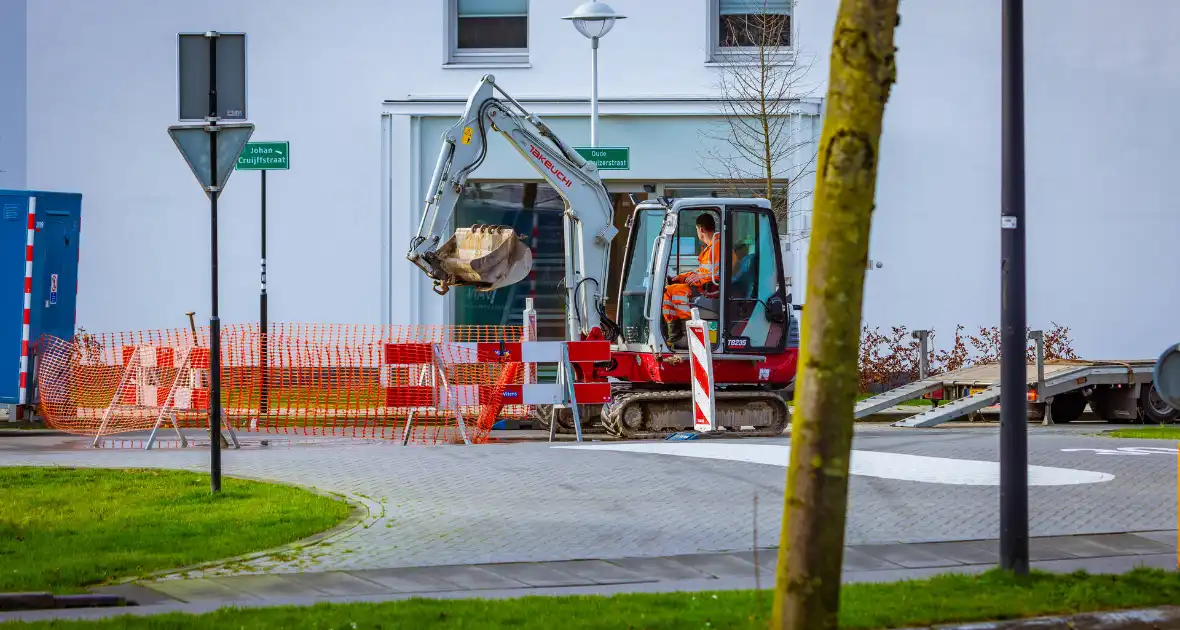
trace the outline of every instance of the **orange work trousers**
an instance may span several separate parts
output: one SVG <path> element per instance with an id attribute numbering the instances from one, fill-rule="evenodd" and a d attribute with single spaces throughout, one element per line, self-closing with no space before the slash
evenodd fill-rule
<path id="1" fill-rule="evenodd" d="M 688 284 L 671 284 L 666 286 L 664 291 L 662 313 L 665 321 L 670 322 L 677 319 L 686 320 L 691 319 L 691 312 L 689 302 L 693 293 L 693 287 Z"/>

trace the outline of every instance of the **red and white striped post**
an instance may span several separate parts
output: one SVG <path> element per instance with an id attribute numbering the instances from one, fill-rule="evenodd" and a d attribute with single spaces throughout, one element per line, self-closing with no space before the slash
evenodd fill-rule
<path id="1" fill-rule="evenodd" d="M 700 319 L 698 308 L 692 308 L 691 318 L 686 325 L 691 364 L 691 385 L 693 397 L 693 407 L 694 429 L 698 432 L 705 433 L 717 430 L 715 413 L 713 372 L 709 339 L 708 323 Z"/>
<path id="2" fill-rule="evenodd" d="M 18 404 L 22 406 L 28 404 L 27 393 L 30 343 L 31 299 L 33 276 L 33 251 L 35 231 L 36 211 L 36 196 L 30 196 L 28 204 L 26 248 L 25 253 L 24 302 L 22 335 L 21 342 L 21 354 L 19 372 L 19 393 Z"/>
<path id="3" fill-rule="evenodd" d="M 527 342 L 531 342 L 538 341 L 537 336 L 537 320 L 533 296 L 525 299 L 525 307 L 522 317 L 523 330 L 522 341 Z M 524 363 L 524 383 L 536 383 L 536 375 L 534 372 L 535 365 L 530 363 Z"/>

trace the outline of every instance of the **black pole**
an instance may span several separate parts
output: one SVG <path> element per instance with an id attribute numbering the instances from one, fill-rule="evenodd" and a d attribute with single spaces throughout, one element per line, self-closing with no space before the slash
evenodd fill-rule
<path id="1" fill-rule="evenodd" d="M 221 491 L 221 451 L 220 447 L 221 427 L 221 381 L 220 340 L 218 300 L 218 249 L 217 204 L 220 191 L 215 188 L 210 195 L 211 229 L 211 303 L 210 330 L 210 368 L 211 388 L 210 399 L 211 491 L 216 494 Z M 217 36 L 209 36 L 209 90 L 210 124 L 216 127 L 218 118 L 216 86 L 216 48 Z M 210 133 L 211 186 L 217 187 L 220 180 L 217 171 L 217 138 L 218 132 L 215 130 Z"/>
<path id="2" fill-rule="evenodd" d="M 1029 572 L 1028 523 L 1027 400 L 1026 350 L 1027 346 L 1025 230 L 1025 202 L 1023 60 L 1023 0 L 1004 0 L 1002 23 L 1003 32 L 1002 53 L 1002 270 L 1001 341 L 1000 540 L 1001 568 L 1025 575 Z"/>
<path id="3" fill-rule="evenodd" d="M 266 186 L 267 172 L 264 168 L 261 172 L 261 279 L 260 302 L 260 368 L 261 378 L 259 415 L 268 413 L 269 376 L 268 345 L 267 285 L 266 272 Z"/>

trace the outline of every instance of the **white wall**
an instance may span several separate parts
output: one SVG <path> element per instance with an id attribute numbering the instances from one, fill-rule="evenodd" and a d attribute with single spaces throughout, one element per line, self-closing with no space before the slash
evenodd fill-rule
<path id="1" fill-rule="evenodd" d="M 1180 131 L 1175 104 L 1180 97 L 1180 46 L 1172 27 L 1180 17 L 1180 4 L 1166 0 L 1136 0 L 1114 4 L 1092 0 L 1040 0 L 1026 3 L 1026 73 L 1028 302 L 1030 327 L 1049 327 L 1051 320 L 1071 327 L 1077 351 L 1088 358 L 1149 358 L 1180 338 L 1180 283 L 1174 249 L 1180 237 L 1180 216 L 1171 183 L 1180 169 L 1180 155 L 1174 150 Z M 898 33 L 898 82 L 887 105 L 871 256 L 886 265 L 867 274 L 866 321 L 871 325 L 933 326 L 948 342 L 955 324 L 998 326 L 1000 317 L 1000 3 L 975 0 L 906 0 Z"/>
<path id="2" fill-rule="evenodd" d="M 84 227 L 78 322 L 92 331 L 185 325 L 185 310 L 208 317 L 208 204 L 164 130 L 175 121 L 175 38 L 178 31 L 248 32 L 250 120 L 257 125 L 255 140 L 290 140 L 293 170 L 268 178 L 270 312 L 275 320 L 373 322 L 379 319 L 380 114 L 382 101 L 426 94 L 466 96 L 480 75 L 492 71 L 519 95 L 583 96 L 589 79 L 589 44 L 560 18 L 578 3 L 534 0 L 530 19 L 531 69 L 443 69 L 444 1 L 374 0 L 210 0 L 186 6 L 155 0 L 39 0 L 28 7 L 29 187 L 83 192 Z M 667 11 L 667 2 L 615 0 L 614 7 L 628 16 L 601 46 L 602 97 L 663 94 L 700 94 L 712 83 L 711 71 L 704 66 L 704 11 Z M 221 314 L 224 321 L 247 321 L 256 316 L 258 273 L 258 174 L 234 174 L 221 199 Z M 652 38 L 653 29 L 683 36 Z"/>
<path id="3" fill-rule="evenodd" d="M 559 18 L 578 2 L 533 0 L 530 27 L 532 62 L 530 69 L 443 69 L 444 0 L 348 0 L 207 0 L 192 8 L 155 0 L 39 0 L 28 3 L 27 187 L 77 191 L 85 195 L 79 323 L 94 331 L 184 325 L 187 309 L 208 316 L 208 205 L 164 131 L 175 119 L 175 33 L 211 29 L 249 32 L 251 121 L 258 125 L 256 139 L 291 140 L 294 170 L 271 177 L 271 309 L 274 319 L 371 323 L 380 319 L 381 102 L 413 96 L 466 96 L 480 74 L 491 71 L 518 96 L 584 97 L 589 71 L 589 45 Z M 1037 328 L 1055 320 L 1073 327 L 1077 350 L 1090 357 L 1147 357 L 1178 337 L 1174 318 L 1180 286 L 1170 248 L 1180 234 L 1180 222 L 1168 186 L 1180 166 L 1176 153 L 1179 43 L 1171 36 L 1180 5 L 1171 0 L 1039 0 L 1027 3 L 1029 322 Z M 992 0 L 905 0 L 897 36 L 899 77 L 887 110 L 871 257 L 886 266 L 868 273 L 866 321 L 878 325 L 932 326 L 946 336 L 956 323 L 991 326 L 999 321 L 999 8 Z M 628 17 L 602 42 L 602 97 L 709 94 L 715 71 L 705 65 L 705 0 L 611 0 Z M 256 316 L 258 174 L 238 173 L 222 198 L 222 318 L 245 322 Z M 836 1 L 802 0 L 796 11 L 805 58 L 814 57 L 813 80 L 824 82 Z"/>
<path id="4" fill-rule="evenodd" d="M 0 0 L 0 189 L 21 189 L 25 188 L 26 166 L 26 54 L 26 0 Z"/>

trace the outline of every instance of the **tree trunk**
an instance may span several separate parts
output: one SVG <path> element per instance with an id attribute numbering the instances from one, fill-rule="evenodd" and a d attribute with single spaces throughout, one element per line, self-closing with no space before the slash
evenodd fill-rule
<path id="1" fill-rule="evenodd" d="M 791 448 L 771 627 L 776 630 L 836 629 L 837 623 L 855 396 L 858 385 L 857 358 L 864 282 L 874 200 L 879 141 L 884 110 L 895 75 L 893 34 L 898 21 L 898 0 L 841 0 L 834 32 L 825 120 L 819 150 L 811 240 L 808 258 L 807 307 L 801 333 L 797 400 L 791 434 Z"/>

